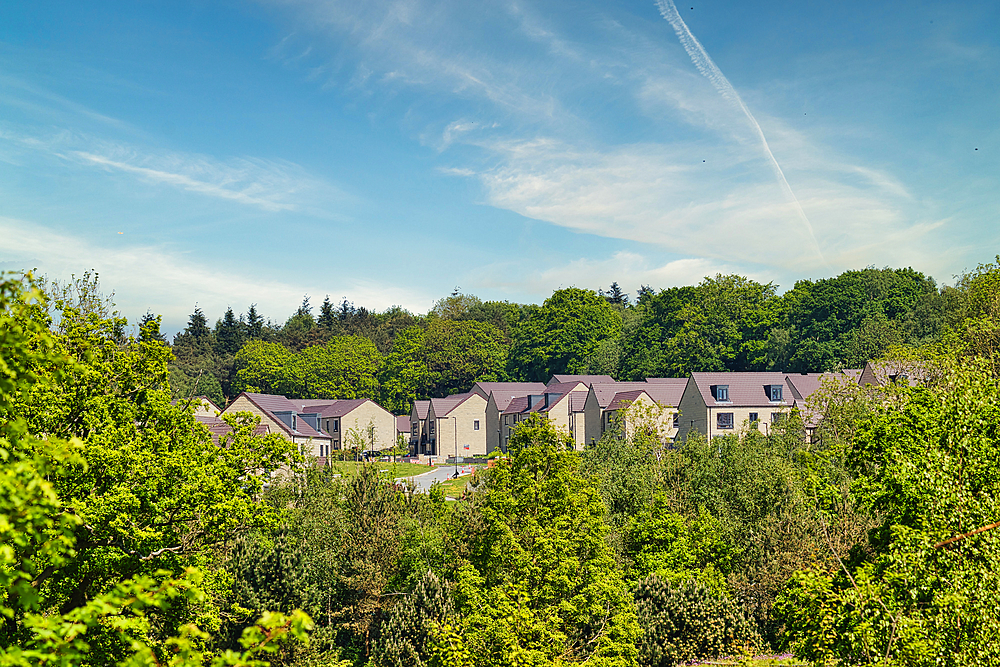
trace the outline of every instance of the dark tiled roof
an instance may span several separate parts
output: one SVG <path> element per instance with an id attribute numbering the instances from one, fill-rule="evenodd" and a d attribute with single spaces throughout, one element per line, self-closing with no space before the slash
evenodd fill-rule
<path id="1" fill-rule="evenodd" d="M 528 409 L 529 400 L 527 396 L 519 396 L 521 397 L 516 397 L 510 401 L 507 408 L 503 412 L 503 414 L 516 414 L 524 412 Z"/>
<path id="2" fill-rule="evenodd" d="M 571 382 L 583 382 L 589 386 L 596 383 L 613 383 L 616 381 L 608 375 L 578 375 L 558 374 L 551 377 L 547 385 Z"/>
<path id="3" fill-rule="evenodd" d="M 647 392 L 644 388 L 639 390 L 635 390 L 620 392 L 616 394 L 607 408 L 608 411 L 613 411 L 621 409 L 624 404 L 630 404 L 640 397 L 643 394 Z"/>
<path id="4" fill-rule="evenodd" d="M 599 405 L 603 409 L 607 409 L 617 393 L 624 391 L 641 390 L 645 389 L 649 387 L 648 383 L 644 382 L 612 382 L 608 383 L 600 383 L 592 385 L 598 400 Z"/>
<path id="5" fill-rule="evenodd" d="M 415 400 L 415 410 L 416 410 L 418 419 L 423 420 L 427 418 L 430 405 L 430 400 Z"/>
<path id="6" fill-rule="evenodd" d="M 545 389 L 544 383 L 534 382 L 476 382 L 471 393 L 477 393 L 487 400 L 492 393 L 499 409 L 504 409 L 511 398 L 520 395 L 526 395 L 530 393 L 539 393 Z"/>
<path id="7" fill-rule="evenodd" d="M 319 412 L 320 416 L 324 418 L 341 417 L 357 408 L 370 400 L 365 397 L 360 399 L 345 399 L 339 400 L 322 408 Z"/>
<path id="8" fill-rule="evenodd" d="M 206 426 L 210 433 L 214 444 L 218 445 L 222 436 L 232 432 L 232 427 L 224 421 L 216 417 L 204 416 L 197 416 L 196 420 Z M 259 436 L 266 435 L 269 431 L 267 424 L 258 424 L 254 430 L 254 435 Z"/>
<path id="9" fill-rule="evenodd" d="M 775 372 L 693 372 L 692 378 L 707 406 L 762 407 L 783 405 L 790 406 L 794 402 L 794 398 L 786 383 L 784 374 Z M 719 402 L 713 397 L 711 387 L 715 385 L 729 385 L 729 401 Z M 781 401 L 770 401 L 765 389 L 769 385 L 779 385 L 783 388 Z"/>
<path id="10" fill-rule="evenodd" d="M 284 396 L 243 392 L 245 396 L 255 405 L 262 410 L 268 413 L 270 417 L 276 421 L 284 431 L 290 434 L 306 437 L 313 437 L 328 438 L 328 436 L 315 430 L 304 421 L 300 419 L 296 420 L 297 430 L 293 432 L 290 428 L 274 415 L 275 412 L 282 412 L 291 411 L 297 413 L 301 411 L 299 406 Z"/>
<path id="11" fill-rule="evenodd" d="M 791 390 L 793 395 L 796 400 L 803 400 L 809 396 L 821 387 L 823 377 L 831 374 L 813 373 L 802 373 L 798 374 L 787 374 L 786 381 Z"/>
<path id="12" fill-rule="evenodd" d="M 644 389 L 652 399 L 661 405 L 668 407 L 678 407 L 680 401 L 687 384 L 687 378 L 657 378 L 655 382 L 647 381 L 649 386 Z"/>
<path id="13" fill-rule="evenodd" d="M 589 392 L 577 391 L 579 392 L 572 392 L 569 397 L 570 401 L 570 410 L 573 412 L 583 412 L 585 408 L 586 402 Z"/>
<path id="14" fill-rule="evenodd" d="M 401 415 L 395 417 L 396 423 L 396 429 L 397 433 L 410 433 L 411 429 L 411 424 L 410 415 Z"/>
<path id="15" fill-rule="evenodd" d="M 457 407 L 472 397 L 479 395 L 472 392 L 452 395 L 442 398 L 434 398 L 430 399 L 431 404 L 433 405 L 435 416 L 440 417 L 445 416 Z"/>

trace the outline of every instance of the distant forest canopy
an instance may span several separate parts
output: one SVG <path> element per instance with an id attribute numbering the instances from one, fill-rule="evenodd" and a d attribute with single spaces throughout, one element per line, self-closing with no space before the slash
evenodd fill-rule
<path id="1" fill-rule="evenodd" d="M 650 377 L 683 377 L 693 371 L 754 371 L 817 372 L 861 366 L 893 346 L 918 346 L 935 340 L 968 314 L 970 273 L 960 277 L 955 287 L 937 285 L 934 279 L 915 270 L 870 267 L 819 280 L 803 280 L 780 296 L 774 283 L 763 284 L 739 275 L 708 276 L 700 284 L 659 290 L 644 285 L 633 299 L 614 282 L 608 290 L 558 289 L 542 305 L 487 301 L 457 291 L 439 300 L 427 315 L 416 315 L 396 306 L 380 313 L 327 297 L 317 310 L 307 297 L 283 325 L 266 320 L 253 304 L 239 316 L 230 308 L 211 326 L 209 317 L 196 307 L 183 331 L 174 336 L 170 380 L 175 396 L 206 395 L 221 404 L 244 391 L 275 393 L 297 398 L 373 398 L 395 413 L 408 411 L 414 400 L 467 391 L 475 381 L 544 381 L 556 373 L 606 374 L 623 381 Z M 159 317 L 147 312 L 142 321 L 144 334 L 168 342 L 158 332 Z"/>

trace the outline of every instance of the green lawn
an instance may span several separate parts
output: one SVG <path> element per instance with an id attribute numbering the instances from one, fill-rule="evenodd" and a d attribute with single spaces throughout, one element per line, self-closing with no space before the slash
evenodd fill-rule
<path id="1" fill-rule="evenodd" d="M 466 486 L 471 479 L 472 475 L 463 475 L 456 479 L 449 479 L 441 484 L 442 489 L 446 497 L 455 498 L 460 498 L 465 490 Z M 480 469 L 478 466 L 476 470 Z"/>
<path id="2" fill-rule="evenodd" d="M 435 469 L 435 467 L 426 465 L 408 463 L 376 462 L 365 464 L 348 461 L 343 462 L 332 462 L 331 467 L 339 473 L 347 475 L 353 474 L 357 470 L 360 465 L 369 465 L 374 467 L 390 478 L 409 477 L 428 472 Z"/>

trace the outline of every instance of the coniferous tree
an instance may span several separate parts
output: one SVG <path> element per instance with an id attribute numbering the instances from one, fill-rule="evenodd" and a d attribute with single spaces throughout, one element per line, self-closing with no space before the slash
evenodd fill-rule
<path id="1" fill-rule="evenodd" d="M 253 340 L 258 340 L 263 337 L 264 329 L 264 319 L 259 314 L 256 308 L 256 304 L 251 304 L 248 310 L 246 324 L 246 334 L 248 339 Z"/>
<path id="2" fill-rule="evenodd" d="M 318 326 L 319 326 L 327 331 L 332 331 L 336 323 L 336 314 L 332 303 L 328 294 L 322 304 L 320 310 L 320 315 L 317 321 Z"/>
<path id="3" fill-rule="evenodd" d="M 227 309 L 223 319 L 217 321 L 215 328 L 215 352 L 220 355 L 235 355 L 246 341 L 245 323 L 237 319 L 231 307 Z"/>
<path id="4" fill-rule="evenodd" d="M 139 323 L 140 335 L 139 340 L 142 342 L 151 342 L 155 341 L 167 343 L 165 336 L 161 333 L 160 328 L 162 316 L 158 315 L 153 315 L 149 310 L 147 313 L 141 318 Z"/>

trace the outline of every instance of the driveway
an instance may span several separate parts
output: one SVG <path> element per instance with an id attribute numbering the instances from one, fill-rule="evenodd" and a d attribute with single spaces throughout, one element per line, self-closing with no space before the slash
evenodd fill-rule
<path id="1" fill-rule="evenodd" d="M 452 477 L 455 471 L 455 466 L 442 466 L 428 472 L 411 477 L 407 477 L 397 478 L 397 481 L 412 479 L 416 485 L 417 491 L 422 492 L 429 492 L 431 485 L 435 482 L 443 482 Z M 459 465 L 457 468 L 460 476 L 470 475 L 473 470 L 473 466 L 466 465 L 466 466 Z"/>

